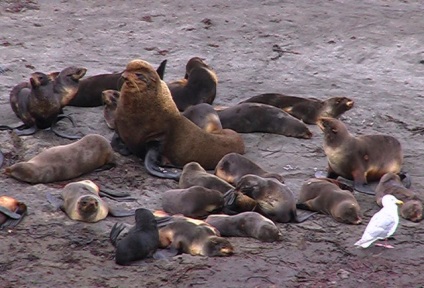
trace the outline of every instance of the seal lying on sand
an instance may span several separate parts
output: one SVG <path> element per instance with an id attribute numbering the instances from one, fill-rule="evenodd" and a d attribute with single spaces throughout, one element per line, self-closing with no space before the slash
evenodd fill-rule
<path id="1" fill-rule="evenodd" d="M 22 220 L 27 213 L 27 205 L 9 196 L 0 196 L 0 229 L 16 227 Z"/>
<path id="2" fill-rule="evenodd" d="M 254 162 L 244 156 L 237 153 L 229 153 L 222 158 L 217 165 L 215 169 L 215 175 L 224 180 L 232 185 L 236 185 L 239 179 L 245 175 L 249 174 L 253 174 L 265 178 L 274 178 L 283 183 L 284 183 L 283 176 L 277 173 L 268 172 L 264 170 Z"/>
<path id="3" fill-rule="evenodd" d="M 82 180 L 84 181 L 72 182 L 64 187 L 61 194 L 62 201 L 58 201 L 52 197 L 55 197 L 49 193 L 47 196 L 49 201 L 57 207 L 57 206 L 68 215 L 69 218 L 76 221 L 80 221 L 92 223 L 105 219 L 109 215 L 116 217 L 125 217 L 134 215 L 134 211 L 122 211 L 109 207 L 106 202 L 100 199 L 99 188 L 96 184 L 89 180 Z"/>
<path id="4" fill-rule="evenodd" d="M 17 163 L 9 167 L 5 168 L 5 174 L 21 181 L 33 184 L 40 183 L 47 183 L 66 180 L 74 178 L 90 172 L 100 167 L 115 166 L 115 155 L 107 139 L 100 135 L 94 134 L 90 134 L 85 136 L 81 139 L 73 143 L 49 148 L 43 151 L 28 161 Z"/>
<path id="5" fill-rule="evenodd" d="M 206 218 L 205 222 L 217 228 L 223 237 L 252 237 L 264 242 L 273 242 L 282 240 L 282 235 L 280 231 L 272 221 L 256 212 L 244 212 L 239 214 L 230 216 L 226 215 L 211 215 Z"/>
<path id="6" fill-rule="evenodd" d="M 305 98 L 273 93 L 267 93 L 252 97 L 240 103 L 248 103 L 252 102 L 257 103 L 261 103 L 271 105 L 281 109 L 308 124 L 315 124 L 320 117 L 327 117 L 338 118 L 339 116 L 353 107 L 354 101 L 346 97 L 333 97 L 324 101 L 314 98 Z"/>
<path id="7" fill-rule="evenodd" d="M 180 114 L 172 99 L 168 88 L 149 63 L 142 60 L 133 60 L 127 66 L 122 76 L 125 82 L 121 89 L 121 93 L 116 112 L 115 129 L 120 138 L 132 153 L 139 156 L 144 156 L 147 144 L 157 140 L 160 144 L 160 155 L 162 155 L 162 162 L 168 162 L 177 167 L 181 167 L 187 163 L 195 161 L 206 169 L 214 169 L 219 160 L 226 154 L 232 152 L 244 153 L 244 144 L 242 138 L 235 131 L 223 129 L 221 133 L 208 133 L 197 126 Z"/>
<path id="8" fill-rule="evenodd" d="M 361 217 L 360 206 L 350 190 L 344 190 L 349 188 L 335 180 L 326 178 L 318 179 L 312 178 L 314 179 L 309 179 L 302 185 L 298 200 L 297 208 L 320 212 L 332 216 L 336 221 L 351 224 L 360 224 L 362 221 Z"/>
<path id="9" fill-rule="evenodd" d="M 176 105 L 180 111 L 184 111 L 190 106 L 202 103 L 212 104 L 216 96 L 216 89 L 218 81 L 216 74 L 200 57 L 193 57 L 188 62 L 186 66 L 186 71 L 185 78 L 180 80 L 169 83 L 168 86 L 173 99 Z"/>
<path id="10" fill-rule="evenodd" d="M 123 224 L 116 223 L 111 230 L 109 237 L 112 244 L 116 248 L 115 259 L 116 264 L 121 265 L 129 265 L 131 262 L 144 259 L 153 256 L 159 246 L 159 234 L 155 217 L 151 211 L 143 208 L 140 208 L 135 211 L 135 226 L 129 230 L 128 234 L 120 240 L 118 242 L 117 238 L 124 228 Z"/>
<path id="11" fill-rule="evenodd" d="M 403 162 L 403 154 L 400 142 L 395 138 L 388 135 L 370 135 L 354 136 L 350 134 L 343 122 L 334 118 L 322 117 L 317 123 L 324 134 L 324 151 L 327 156 L 328 166 L 327 177 L 332 178 L 336 178 L 340 176 L 354 181 L 355 190 L 369 194 L 375 194 L 365 184 L 374 181 L 378 181 L 386 173 L 391 172 L 396 174 L 400 172 Z"/>
<path id="12" fill-rule="evenodd" d="M 375 196 L 377 204 L 382 208 L 382 199 L 385 195 L 389 194 L 404 202 L 403 203 L 400 208 L 400 215 L 405 219 L 415 222 L 421 222 L 423 215 L 423 206 L 422 201 L 417 194 L 413 191 L 405 187 L 402 182 L 399 176 L 393 173 L 386 173 L 380 180 L 375 192 Z"/>

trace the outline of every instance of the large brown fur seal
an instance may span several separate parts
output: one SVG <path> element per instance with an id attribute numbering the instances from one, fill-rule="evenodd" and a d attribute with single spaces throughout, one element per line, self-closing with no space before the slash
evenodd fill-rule
<path id="1" fill-rule="evenodd" d="M 183 111 L 190 106 L 202 103 L 212 104 L 216 96 L 216 89 L 218 81 L 216 74 L 200 57 L 193 57 L 188 62 L 186 66 L 186 73 L 185 78 L 180 80 L 169 83 L 168 86 L 174 101 L 179 110 Z"/>
<path id="2" fill-rule="evenodd" d="M 319 179 L 314 178 L 305 181 L 301 188 L 298 200 L 297 207 L 300 208 L 323 213 L 332 216 L 336 221 L 351 224 L 359 224 L 362 222 L 360 210 L 360 206 L 350 190 L 345 190 L 340 187 L 347 188 L 337 181 L 336 180 L 323 178 Z"/>
<path id="3" fill-rule="evenodd" d="M 86 107 L 95 107 L 103 105 L 102 96 L 102 92 L 105 90 L 120 90 L 124 82 L 122 78 L 122 71 L 117 73 L 112 73 L 100 74 L 84 78 L 80 81 L 77 92 L 74 98 L 70 101 L 69 106 Z M 162 80 L 165 72 L 167 60 L 163 60 L 157 70 L 157 72 Z"/>
<path id="4" fill-rule="evenodd" d="M 43 151 L 28 161 L 17 163 L 5 169 L 5 174 L 21 181 L 33 184 L 40 183 L 46 183 L 66 180 L 74 178 L 90 172 L 104 165 L 115 165 L 115 155 L 107 139 L 100 135 L 94 134 L 85 135 L 82 139 L 70 144 L 52 147 Z"/>
<path id="5" fill-rule="evenodd" d="M 377 181 L 386 173 L 391 172 L 396 174 L 401 171 L 403 160 L 403 154 L 401 145 L 397 139 L 388 135 L 369 135 L 355 136 L 351 135 L 342 121 L 333 118 L 321 117 L 317 123 L 324 134 L 324 151 L 327 156 L 328 164 L 327 177 L 332 178 L 340 176 L 354 181 L 355 189 L 364 190 L 359 188 L 368 182 Z"/>
<path id="6" fill-rule="evenodd" d="M 162 209 L 166 212 L 172 215 L 175 214 L 181 214 L 187 217 L 202 219 L 213 213 L 216 213 L 221 211 L 224 205 L 224 199 L 222 193 L 218 191 L 199 186 L 193 186 L 186 189 L 175 189 L 166 191 L 162 195 Z"/>
<path id="7" fill-rule="evenodd" d="M 23 219 L 27 212 L 27 208 L 26 204 L 15 199 L 9 196 L 0 196 L 0 229 L 8 228 L 12 228 L 18 225 Z"/>
<path id="8" fill-rule="evenodd" d="M 273 106 L 259 103 L 239 103 L 239 104 L 222 110 L 218 110 L 217 112 L 223 128 L 233 130 L 240 133 L 248 133 L 257 132 L 278 134 L 290 137 L 309 139 L 312 137 L 312 133 L 304 123 L 282 110 Z"/>
<path id="9" fill-rule="evenodd" d="M 160 248 L 170 248 L 177 251 L 179 253 L 185 253 L 193 255 L 197 255 L 213 257 L 222 256 L 229 256 L 233 254 L 234 248 L 228 240 L 220 236 L 219 231 L 203 221 L 192 219 L 188 217 L 173 216 L 163 223 L 158 219 L 160 246 Z"/>
<path id="10" fill-rule="evenodd" d="M 205 169 L 214 169 L 219 160 L 226 154 L 232 152 L 244 153 L 244 144 L 242 138 L 235 132 L 231 130 L 225 130 L 221 133 L 208 133 L 197 126 L 180 114 L 172 99 L 168 88 L 150 64 L 142 60 L 132 60 L 127 66 L 122 76 L 125 80 L 118 103 L 115 121 L 115 129 L 121 139 L 133 154 L 143 156 L 146 150 L 146 144 L 153 141 L 160 141 L 160 154 L 174 166 L 181 167 L 187 163 L 194 161 L 199 162 Z"/>
<path id="11" fill-rule="evenodd" d="M 119 265 L 129 265 L 131 262 L 144 259 L 153 256 L 159 246 L 159 234 L 155 217 L 151 211 L 143 208 L 140 208 L 135 211 L 135 226 L 129 230 L 130 231 L 121 240 L 117 240 L 119 235 L 125 227 L 121 224 L 116 223 L 111 230 L 109 237 L 112 244 L 116 248 L 115 255 L 115 262 Z"/>
<path id="12" fill-rule="evenodd" d="M 297 214 L 295 197 L 292 191 L 284 184 L 273 178 L 263 178 L 256 175 L 249 174 L 242 177 L 237 183 L 235 188 L 235 192 L 239 192 L 251 198 L 257 202 L 257 204 L 254 210 L 275 222 L 285 223 L 290 222 L 303 222 L 314 214 L 305 215 L 305 217 L 299 218 Z"/>
<path id="13" fill-rule="evenodd" d="M 315 124 L 320 117 L 327 117 L 338 118 L 339 116 L 353 107 L 354 101 L 346 97 L 333 97 L 324 101 L 314 98 L 305 98 L 273 93 L 268 93 L 255 96 L 241 102 L 242 103 L 254 102 L 255 103 L 261 103 L 271 105 L 281 109 L 308 124 Z"/>
<path id="14" fill-rule="evenodd" d="M 219 191 L 223 194 L 235 188 L 227 182 L 216 176 L 207 172 L 199 163 L 194 162 L 190 162 L 185 165 L 179 179 L 179 188 L 183 189 L 188 188 L 194 186 L 201 186 L 210 189 Z"/>
<path id="15" fill-rule="evenodd" d="M 223 237 L 252 237 L 264 242 L 273 242 L 282 240 L 282 234 L 276 225 L 269 219 L 256 212 L 244 212 L 239 214 L 230 216 L 228 215 L 211 215 L 206 218 L 205 222 L 217 228 Z"/>
<path id="16" fill-rule="evenodd" d="M 404 186 L 399 176 L 393 173 L 387 173 L 383 175 L 375 191 L 375 196 L 377 204 L 382 208 L 382 199 L 385 195 L 390 194 L 394 196 L 398 199 L 404 202 L 404 204 L 400 206 L 400 214 L 403 218 L 414 222 L 418 222 L 422 220 L 423 214 L 423 206 L 422 201 L 417 194 L 413 191 L 404 187 Z"/>
<path id="17" fill-rule="evenodd" d="M 224 180 L 232 185 L 236 185 L 239 179 L 245 175 L 252 174 L 260 176 L 264 178 L 274 178 L 283 183 L 284 183 L 283 176 L 277 173 L 268 172 L 264 170 L 254 162 L 244 156 L 237 153 L 229 153 L 222 158 L 217 165 L 215 169 L 215 175 Z"/>

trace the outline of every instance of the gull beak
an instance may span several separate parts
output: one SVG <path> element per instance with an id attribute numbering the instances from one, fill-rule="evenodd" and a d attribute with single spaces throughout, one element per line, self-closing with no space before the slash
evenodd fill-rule
<path id="1" fill-rule="evenodd" d="M 395 203 L 399 205 L 405 204 L 404 203 L 404 202 L 400 200 L 397 200 Z"/>

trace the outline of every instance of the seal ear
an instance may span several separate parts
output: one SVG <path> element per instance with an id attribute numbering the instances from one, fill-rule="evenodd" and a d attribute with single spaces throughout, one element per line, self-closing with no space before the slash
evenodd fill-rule
<path id="1" fill-rule="evenodd" d="M 41 83 L 32 77 L 30 79 L 30 83 L 32 87 L 33 88 L 37 88 L 39 85 Z"/>
<path id="2" fill-rule="evenodd" d="M 52 72 L 48 74 L 48 78 L 52 81 L 55 81 L 53 80 L 57 79 L 58 76 L 60 72 Z"/>

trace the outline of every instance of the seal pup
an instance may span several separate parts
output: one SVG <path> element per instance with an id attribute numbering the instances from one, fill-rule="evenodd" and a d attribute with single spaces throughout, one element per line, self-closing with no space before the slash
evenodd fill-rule
<path id="1" fill-rule="evenodd" d="M 90 223 L 94 223 L 104 219 L 109 215 L 116 217 L 125 217 L 134 215 L 134 211 L 123 211 L 110 207 L 100 196 L 100 191 L 98 186 L 90 180 L 84 180 L 76 182 L 72 182 L 64 186 L 61 192 L 61 199 L 55 199 L 53 195 L 47 193 L 47 197 L 50 203 L 61 209 L 72 220 Z"/>
<path id="2" fill-rule="evenodd" d="M 327 157 L 328 163 L 327 177 L 332 178 L 336 178 L 340 176 L 354 181 L 354 187 L 357 191 L 369 194 L 375 194 L 366 184 L 373 181 L 378 181 L 386 173 L 391 172 L 396 174 L 400 172 L 403 162 L 403 154 L 400 142 L 394 137 L 387 135 L 369 135 L 353 136 L 342 121 L 333 118 L 321 117 L 317 123 L 324 135 L 324 151 Z"/>
<path id="3" fill-rule="evenodd" d="M 398 199 L 404 202 L 400 209 L 400 214 L 402 218 L 415 222 L 421 222 L 423 215 L 423 206 L 422 201 L 415 192 L 405 187 L 402 182 L 399 176 L 393 173 L 387 173 L 382 176 L 379 183 L 376 188 L 375 193 L 375 198 L 377 203 L 381 208 L 382 204 L 382 198 L 386 195 L 393 195 Z"/>
<path id="4" fill-rule="evenodd" d="M 352 99 L 345 97 L 332 97 L 324 101 L 314 98 L 305 98 L 273 93 L 268 93 L 255 96 L 241 102 L 242 103 L 248 103 L 252 102 L 257 103 L 261 103 L 271 105 L 281 109 L 307 124 L 316 124 L 319 118 L 324 117 L 328 117 L 337 118 L 345 112 L 349 110 L 353 107 L 354 103 Z"/>
<path id="5" fill-rule="evenodd" d="M 77 92 L 74 98 L 70 101 L 69 106 L 86 107 L 95 107 L 103 105 L 102 96 L 102 92 L 105 90 L 115 90 L 119 91 L 123 85 L 122 72 L 116 73 L 110 73 L 100 74 L 84 78 L 80 81 Z M 156 70 L 161 79 L 163 79 L 165 71 L 167 60 L 163 60 L 159 66 Z"/>
<path id="6" fill-rule="evenodd" d="M 9 196 L 0 196 L 0 230 L 6 228 L 13 228 L 17 226 L 23 219 L 27 212 L 27 208 L 26 204 L 15 199 Z"/>
<path id="7" fill-rule="evenodd" d="M 100 135 L 96 134 L 90 134 L 85 136 L 81 139 L 71 144 L 57 146 L 46 149 L 31 159 L 27 161 L 16 163 L 9 167 L 5 168 L 5 174 L 20 181 L 27 182 L 32 184 L 43 183 L 47 183 L 72 179 L 93 171 L 98 168 L 103 166 L 108 168 L 115 165 L 115 156 L 112 148 L 107 139 Z"/>
<path id="8" fill-rule="evenodd" d="M 264 170 L 258 165 L 246 157 L 237 153 L 229 153 L 222 158 L 218 163 L 215 169 L 214 174 L 232 185 L 236 185 L 238 180 L 245 175 L 249 174 L 253 174 L 265 178 L 274 178 L 283 183 L 284 183 L 283 176 L 277 173 L 268 172 Z"/>
<path id="9" fill-rule="evenodd" d="M 158 220 L 160 248 L 168 248 L 179 253 L 186 253 L 194 256 L 196 255 L 212 257 L 229 256 L 234 253 L 234 248 L 228 240 L 220 236 L 219 231 L 203 221 L 192 219 L 187 217 L 173 216 L 171 218 L 167 217 L 165 222 Z"/>
<path id="10" fill-rule="evenodd" d="M 186 164 L 183 168 L 183 170 L 179 179 L 179 188 L 184 189 L 189 188 L 193 186 L 199 186 L 218 191 L 223 194 L 232 189 L 235 188 L 227 182 L 216 176 L 207 172 L 199 163 L 195 162 L 191 162 Z"/>
<path id="11" fill-rule="evenodd" d="M 206 218 L 205 222 L 217 228 L 223 237 L 251 237 L 264 242 L 273 242 L 282 240 L 282 234 L 276 225 L 269 219 L 256 212 L 244 212 L 239 214 L 230 216 L 226 215 L 210 215 Z"/>
<path id="12" fill-rule="evenodd" d="M 187 118 L 199 127 L 207 132 L 211 133 L 216 132 L 220 132 L 223 128 L 219 117 L 217 112 L 210 104 L 204 103 L 199 104 L 195 105 L 189 107 L 181 114 Z"/>
<path id="13" fill-rule="evenodd" d="M 212 104 L 216 96 L 216 91 L 218 80 L 215 72 L 199 57 L 194 57 L 187 61 L 185 78 L 177 81 L 171 82 L 168 85 L 170 92 L 175 103 L 178 108 L 178 110 L 183 111 L 190 106 L 202 103 Z"/>
<path id="14" fill-rule="evenodd" d="M 193 186 L 186 189 L 174 189 L 166 191 L 162 195 L 162 209 L 166 212 L 172 215 L 175 214 L 181 214 L 187 217 L 201 219 L 205 218 L 209 215 L 215 213 L 219 213 L 222 209 L 224 205 L 224 199 L 222 193 L 218 191 L 199 186 Z"/>
<path id="15" fill-rule="evenodd" d="M 331 216 L 338 222 L 350 224 L 360 224 L 362 221 L 360 207 L 356 199 L 350 190 L 344 190 L 340 187 L 347 188 L 337 181 L 332 179 L 321 178 L 319 179 L 313 178 L 305 181 L 302 185 L 296 206 L 297 208 L 320 212 Z"/>
<path id="16" fill-rule="evenodd" d="M 45 129 L 51 127 L 53 132 L 57 135 L 65 138 L 74 139 L 78 138 L 75 136 L 70 136 L 62 134 L 54 129 L 55 124 L 60 120 L 64 118 L 69 118 L 73 124 L 73 120 L 68 116 L 62 115 L 62 108 L 68 104 L 70 100 L 74 97 L 78 88 L 78 82 L 85 74 L 87 70 L 86 68 L 70 66 L 64 69 L 59 73 L 55 73 L 45 74 L 40 72 L 36 72 L 31 75 L 29 83 L 21 83 L 14 87 L 10 94 L 10 102 L 12 109 L 18 118 L 22 120 L 25 126 L 16 128 L 2 125 L 1 129 L 13 129 L 19 135 L 30 135 L 35 133 L 39 129 Z M 21 128 L 30 128 L 24 130 Z"/>
<path id="17" fill-rule="evenodd" d="M 135 261 L 136 261 L 151 257 L 155 253 L 159 246 L 159 234 L 155 217 L 151 211 L 143 208 L 140 208 L 135 211 L 135 226 L 129 230 L 129 232 L 121 240 L 117 240 L 119 235 L 124 228 L 123 224 L 115 223 L 110 232 L 109 238 L 113 246 L 116 247 L 115 256 L 115 262 L 119 265 L 128 265 Z"/>
<path id="18" fill-rule="evenodd" d="M 121 89 L 121 94 L 116 112 L 115 125 L 115 130 L 128 149 L 135 155 L 143 157 L 146 151 L 146 144 L 153 141 L 160 141 L 161 147 L 162 163 L 167 162 L 176 167 L 181 167 L 187 163 L 195 161 L 207 169 L 214 169 L 219 160 L 226 154 L 232 152 L 244 153 L 245 148 L 241 136 L 231 130 L 225 130 L 221 133 L 208 133 L 198 127 L 189 120 L 180 114 L 172 99 L 168 88 L 148 62 L 141 60 L 132 60 L 127 66 L 125 71 L 122 75 L 125 81 Z"/>
<path id="19" fill-rule="evenodd" d="M 273 106 L 259 103 L 240 103 L 236 105 L 222 110 L 218 110 L 217 112 L 223 128 L 227 129 L 231 129 L 239 133 L 251 133 L 255 132 L 270 133 L 299 138 L 308 139 L 312 138 L 312 133 L 306 125 L 301 121 L 282 110 Z"/>
<path id="20" fill-rule="evenodd" d="M 385 239 L 386 244 L 376 244 L 376 246 L 382 246 L 386 248 L 394 248 L 393 246 L 387 245 L 387 238 L 394 234 L 397 228 L 399 221 L 398 209 L 397 205 L 403 204 L 403 202 L 399 200 L 393 195 L 385 195 L 382 199 L 383 208 L 375 214 L 373 216 L 367 226 L 360 240 L 359 240 L 353 245 L 358 246 L 363 248 L 367 248 L 374 242 L 379 239 Z"/>
<path id="21" fill-rule="evenodd" d="M 284 184 L 273 178 L 263 178 L 256 175 L 248 174 L 239 179 L 235 188 L 235 192 L 239 192 L 253 199 L 257 202 L 257 206 L 255 207 L 255 211 L 270 219 L 275 222 L 285 223 L 290 222 L 300 223 L 306 220 L 316 213 L 309 214 L 299 218 L 297 214 L 295 197 L 292 191 Z"/>

